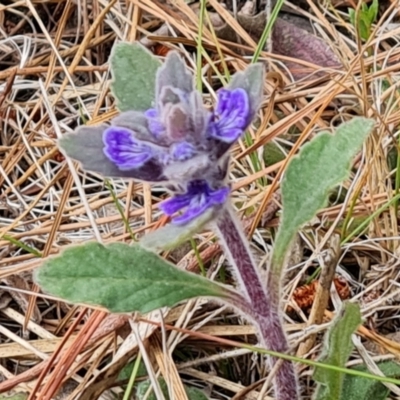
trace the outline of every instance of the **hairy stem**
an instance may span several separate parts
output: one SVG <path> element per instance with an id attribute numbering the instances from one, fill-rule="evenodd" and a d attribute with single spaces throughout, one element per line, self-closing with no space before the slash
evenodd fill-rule
<path id="1" fill-rule="evenodd" d="M 237 278 L 240 283 L 248 302 L 250 306 L 245 311 L 257 325 L 263 345 L 274 351 L 284 353 L 288 352 L 288 343 L 283 329 L 283 325 L 279 313 L 279 282 L 275 279 L 269 279 L 267 285 L 264 285 L 252 256 L 248 243 L 231 210 L 226 208 L 221 213 L 216 223 L 218 232 L 230 261 L 236 272 Z M 274 378 L 275 394 L 276 400 L 293 400 L 298 399 L 298 386 L 293 364 L 289 361 L 280 361 L 281 364 Z M 271 366 L 276 365 L 277 359 L 270 357 Z M 240 304 L 235 305 L 240 308 Z"/>

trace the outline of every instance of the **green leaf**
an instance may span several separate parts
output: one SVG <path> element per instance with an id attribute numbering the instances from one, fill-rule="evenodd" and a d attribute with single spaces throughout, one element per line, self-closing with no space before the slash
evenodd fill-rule
<path id="1" fill-rule="evenodd" d="M 208 397 L 200 390 L 196 388 L 184 385 L 185 391 L 189 400 L 208 400 Z M 151 385 L 150 381 L 149 380 L 138 383 L 136 395 L 138 400 L 142 400 Z M 164 379 L 160 377 L 159 381 L 160 387 L 166 400 L 170 399 L 168 391 L 168 387 Z M 154 393 L 152 393 L 145 399 L 150 400 L 157 400 L 157 399 Z"/>
<path id="2" fill-rule="evenodd" d="M 370 27 L 369 21 L 368 21 L 366 16 L 362 15 L 363 16 L 360 16 L 358 28 L 359 28 L 360 36 L 364 41 L 367 41 L 369 37 L 370 33 L 371 25 Z"/>
<path id="3" fill-rule="evenodd" d="M 136 359 L 133 360 L 123 367 L 118 376 L 118 380 L 129 380 L 132 374 L 136 361 Z M 140 362 L 138 370 L 136 374 L 136 378 L 146 377 L 147 375 L 147 370 L 143 360 L 140 360 Z"/>
<path id="4" fill-rule="evenodd" d="M 150 250 L 158 251 L 161 250 L 170 250 L 175 248 L 191 238 L 194 234 L 198 233 L 205 224 L 210 221 L 213 216 L 215 211 L 210 209 L 204 213 L 193 221 L 185 225 L 178 225 L 170 224 L 165 226 L 145 235 L 140 241 L 141 246 Z"/>
<path id="5" fill-rule="evenodd" d="M 351 375 L 346 375 L 343 384 L 343 391 L 340 400 L 386 400 L 389 395 L 390 391 L 387 387 L 380 382 L 368 378 Z M 377 365 L 383 374 L 387 377 L 396 378 L 400 377 L 400 365 L 391 361 L 378 363 Z M 352 368 L 354 370 L 364 372 L 369 372 L 367 367 L 364 365 L 360 365 Z"/>
<path id="6" fill-rule="evenodd" d="M 368 15 L 370 23 L 370 25 L 376 21 L 378 14 L 379 8 L 379 4 L 378 0 L 373 0 L 373 1 L 370 6 L 368 11 Z"/>
<path id="7" fill-rule="evenodd" d="M 28 394 L 22 393 L 16 393 L 13 391 L 14 395 L 10 392 L 0 395 L 0 400 L 26 400 L 29 396 Z"/>
<path id="8" fill-rule="evenodd" d="M 161 65 L 160 61 L 149 51 L 145 47 L 138 43 L 127 43 L 123 42 L 114 46 L 110 60 L 113 79 L 111 86 L 112 92 L 117 100 L 117 106 L 120 111 L 134 110 L 143 111 L 148 109 L 153 106 L 155 95 L 156 72 Z"/>
<path id="9" fill-rule="evenodd" d="M 351 336 L 361 323 L 361 313 L 358 305 L 350 302 L 345 302 L 342 307 L 326 336 L 324 353 L 321 358 L 320 362 L 339 367 L 344 367 L 349 358 L 353 348 Z M 319 384 L 316 391 L 315 400 L 325 400 L 340 399 L 341 394 L 344 387 L 343 383 L 345 375 L 341 372 L 322 368 L 316 368 L 313 377 Z"/>
<path id="10" fill-rule="evenodd" d="M 361 38 L 365 41 L 367 41 L 371 33 L 372 29 L 372 25 L 375 21 L 377 17 L 379 9 L 379 5 L 378 0 L 374 0 L 369 7 L 366 3 L 363 3 L 360 9 L 357 14 L 358 18 L 356 24 L 356 11 L 353 9 L 348 9 L 350 21 L 353 26 L 358 26 L 359 34 Z"/>
<path id="11" fill-rule="evenodd" d="M 281 224 L 276 238 L 272 260 L 275 271 L 280 270 L 284 262 L 285 255 L 295 235 L 301 227 L 315 216 L 318 210 L 326 205 L 330 190 L 349 176 L 351 161 L 361 147 L 366 138 L 373 128 L 374 122 L 368 119 L 357 117 L 349 122 L 342 124 L 334 135 L 326 132 L 321 133 L 310 142 L 304 145 L 297 156 L 293 157 L 288 166 L 282 182 L 282 195 L 283 211 Z"/>
<path id="12" fill-rule="evenodd" d="M 189 400 L 208 400 L 208 397 L 200 390 L 196 388 L 187 386 L 185 384 L 185 390 Z"/>
<path id="13" fill-rule="evenodd" d="M 137 385 L 136 396 L 138 400 L 141 400 L 145 398 L 145 396 L 151 385 L 150 379 L 145 381 L 141 382 Z M 160 378 L 158 381 L 162 392 L 163 392 L 164 396 L 168 396 L 168 388 L 166 384 L 165 380 Z M 153 392 L 152 391 L 148 397 L 147 395 L 147 400 L 157 400 L 157 398 Z"/>
<path id="14" fill-rule="evenodd" d="M 104 246 L 98 243 L 89 243 L 67 249 L 60 255 L 49 259 L 36 271 L 35 280 L 45 292 L 73 303 L 95 305 L 104 307 L 113 312 L 131 312 L 136 311 L 144 313 L 166 306 L 171 306 L 183 300 L 200 296 L 217 297 L 227 297 L 229 292 L 223 287 L 209 280 L 178 269 L 154 253 L 149 251 L 138 245 L 131 246 L 121 243 L 114 243 Z"/>
<path id="15" fill-rule="evenodd" d="M 355 10 L 350 8 L 348 8 L 348 12 L 350 21 L 353 26 L 355 26 Z"/>
<path id="16" fill-rule="evenodd" d="M 287 157 L 278 145 L 272 141 L 269 142 L 265 144 L 263 151 L 263 155 L 264 161 L 266 166 L 271 166 L 285 159 Z"/>

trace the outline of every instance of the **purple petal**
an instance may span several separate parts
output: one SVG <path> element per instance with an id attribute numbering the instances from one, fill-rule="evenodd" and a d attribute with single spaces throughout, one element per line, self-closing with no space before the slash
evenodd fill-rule
<path id="1" fill-rule="evenodd" d="M 178 225 L 185 224 L 195 219 L 205 212 L 208 209 L 216 205 L 222 204 L 227 200 L 229 193 L 229 187 L 223 187 L 214 191 L 206 181 L 193 181 L 189 183 L 186 194 L 179 194 L 168 200 L 160 204 L 160 208 L 168 215 L 172 215 L 183 209 L 186 209 L 180 216 L 173 218 L 172 222 Z"/>
<path id="2" fill-rule="evenodd" d="M 181 225 L 188 223 L 195 219 L 204 213 L 208 209 L 214 206 L 222 204 L 227 200 L 230 190 L 226 187 L 214 191 L 210 189 L 207 184 L 205 193 L 200 193 L 194 196 L 192 200 L 186 210 L 181 216 L 175 217 L 172 221 L 174 224 Z"/>
<path id="3" fill-rule="evenodd" d="M 140 168 L 124 171 L 120 170 L 104 153 L 104 143 L 103 138 L 104 132 L 110 127 L 104 124 L 97 126 L 85 126 L 79 127 L 75 133 L 71 134 L 66 134 L 59 140 L 58 144 L 65 155 L 74 159 L 82 164 L 82 168 L 88 171 L 92 171 L 100 174 L 106 177 L 129 178 L 149 182 L 160 182 L 168 180 L 163 174 L 164 168 L 156 157 L 150 160 Z"/>
<path id="4" fill-rule="evenodd" d="M 184 141 L 179 143 L 173 144 L 171 148 L 172 156 L 176 161 L 183 161 L 187 160 L 191 158 L 195 155 L 196 151 L 193 145 L 189 143 Z"/>
<path id="5" fill-rule="evenodd" d="M 189 206 L 186 211 L 179 216 L 174 218 L 172 222 L 177 225 L 183 225 L 192 221 L 196 218 L 203 214 L 210 206 L 207 201 L 202 201 L 204 202 L 199 202 L 198 204 Z"/>
<path id="6" fill-rule="evenodd" d="M 161 122 L 158 113 L 159 112 L 155 109 L 148 109 L 144 114 L 146 117 L 148 121 L 148 126 L 151 132 L 155 138 L 160 138 L 165 132 L 165 128 Z"/>
<path id="7" fill-rule="evenodd" d="M 218 102 L 214 114 L 214 120 L 211 124 L 209 130 L 209 136 L 227 143 L 232 143 L 238 139 L 246 128 L 250 121 L 250 111 L 248 95 L 244 89 L 237 88 L 233 90 L 221 89 L 218 93 Z"/>
<path id="8" fill-rule="evenodd" d="M 190 203 L 192 199 L 192 196 L 188 194 L 184 194 L 186 195 L 177 195 L 159 204 L 159 208 L 167 215 L 170 216 L 179 211 L 183 208 L 189 206 Z"/>
<path id="9" fill-rule="evenodd" d="M 233 90 L 239 88 L 245 90 L 249 100 L 249 106 L 250 110 L 249 114 L 249 123 L 253 119 L 260 107 L 262 102 L 263 96 L 263 86 L 265 81 L 264 70 L 264 66 L 258 62 L 257 64 L 253 64 L 247 67 L 244 71 L 236 73 L 233 77 L 227 89 Z"/>
<path id="10" fill-rule="evenodd" d="M 211 136 L 222 141 L 229 144 L 233 143 L 238 140 L 244 131 L 243 129 L 231 127 L 232 126 L 222 126 L 218 125 L 211 131 L 214 136 Z"/>
<path id="11" fill-rule="evenodd" d="M 154 150 L 150 147 L 136 139 L 133 132 L 125 128 L 112 126 L 106 129 L 103 135 L 104 149 L 104 153 L 121 171 L 129 170 L 141 167 L 154 156 Z"/>
<path id="12" fill-rule="evenodd" d="M 209 197 L 210 195 L 210 202 L 214 205 L 223 204 L 229 196 L 230 190 L 228 187 L 221 187 L 223 188 L 210 192 Z"/>

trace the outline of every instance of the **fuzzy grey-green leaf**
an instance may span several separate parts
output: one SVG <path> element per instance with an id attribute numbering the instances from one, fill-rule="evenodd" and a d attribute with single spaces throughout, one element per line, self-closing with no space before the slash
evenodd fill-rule
<path id="1" fill-rule="evenodd" d="M 361 323 L 361 315 L 359 307 L 357 304 L 346 302 L 339 313 L 327 334 L 325 342 L 325 354 L 322 355 L 321 362 L 338 367 L 344 367 L 350 356 L 353 346 L 351 336 Z M 319 384 L 313 399 L 317 400 L 325 400 L 340 399 L 343 388 L 344 377 L 344 373 L 324 368 L 316 368 L 313 377 Z"/>
<path id="2" fill-rule="evenodd" d="M 381 382 L 363 377 L 352 375 L 346 375 L 343 384 L 343 389 L 340 400 L 385 400 L 389 396 L 390 390 Z M 378 363 L 377 366 L 386 377 L 396 378 L 400 377 L 400 365 L 392 361 Z M 352 369 L 363 372 L 369 372 L 368 368 L 364 365 L 360 365 L 352 368 Z"/>
<path id="3" fill-rule="evenodd" d="M 283 211 L 281 224 L 275 243 L 273 257 L 273 264 L 278 266 L 282 265 L 286 253 L 294 236 L 301 226 L 308 222 L 316 215 L 317 211 L 325 206 L 328 198 L 329 192 L 332 189 L 349 175 L 351 161 L 358 151 L 373 128 L 374 121 L 357 116 L 350 121 L 342 124 L 333 135 L 326 132 L 320 133 L 310 142 L 303 146 L 299 154 L 293 158 L 287 168 L 282 183 L 282 195 Z"/>
<path id="4" fill-rule="evenodd" d="M 113 49 L 110 60 L 113 79 L 111 86 L 111 90 L 117 100 L 117 106 L 120 111 L 136 110 L 141 111 L 146 110 L 152 107 L 154 102 L 155 96 L 156 75 L 158 69 L 161 65 L 160 61 L 149 51 L 145 47 L 138 43 L 127 43 L 123 42 L 116 45 Z"/>
<path id="5" fill-rule="evenodd" d="M 215 211 L 210 209 L 191 222 L 184 225 L 177 225 L 171 224 L 167 225 L 147 234 L 141 239 L 140 243 L 143 247 L 153 251 L 166 250 L 170 250 L 175 248 L 184 242 L 188 240 L 195 234 L 199 232 L 205 224 L 211 220 L 214 215 Z"/>
<path id="6" fill-rule="evenodd" d="M 166 306 L 171 306 L 183 300 L 200 296 L 225 298 L 228 292 L 220 285 L 199 276 L 178 269 L 154 253 L 149 251 L 138 245 L 131 246 L 121 243 L 114 243 L 104 246 L 98 243 L 88 243 L 67 249 L 60 255 L 49 259 L 36 271 L 35 280 L 44 291 L 72 303 L 95 305 L 104 307 L 113 312 L 131 312 L 136 311 L 144 313 Z"/>

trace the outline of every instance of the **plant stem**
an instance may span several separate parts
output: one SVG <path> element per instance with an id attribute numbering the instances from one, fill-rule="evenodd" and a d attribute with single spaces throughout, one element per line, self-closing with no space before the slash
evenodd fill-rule
<path id="1" fill-rule="evenodd" d="M 263 345 L 274 351 L 284 353 L 288 352 L 288 345 L 279 313 L 279 285 L 274 278 L 268 280 L 268 285 L 264 285 L 252 256 L 248 243 L 231 210 L 224 207 L 216 223 L 218 233 L 233 267 L 249 304 L 244 311 L 257 325 Z M 293 400 L 298 399 L 298 386 L 293 364 L 289 361 L 282 361 L 274 379 L 275 394 L 276 400 Z M 271 367 L 277 363 L 276 358 L 270 358 Z M 243 308 L 238 304 L 234 304 L 239 308 Z"/>

